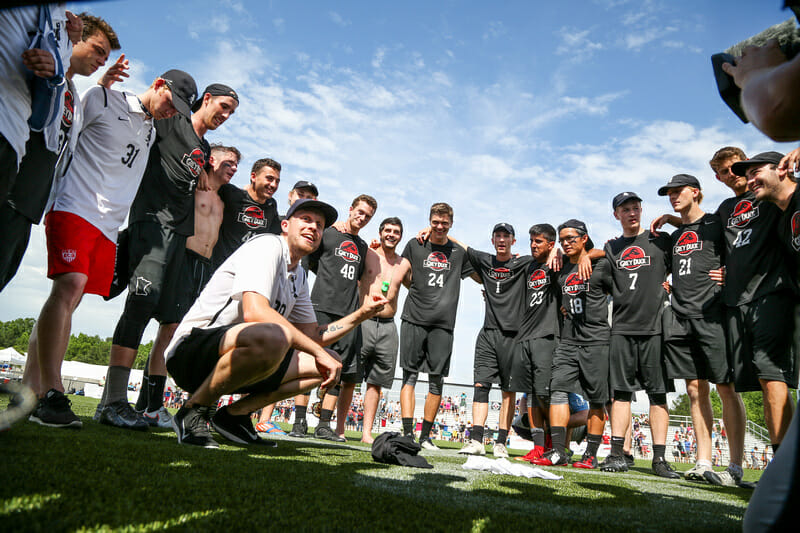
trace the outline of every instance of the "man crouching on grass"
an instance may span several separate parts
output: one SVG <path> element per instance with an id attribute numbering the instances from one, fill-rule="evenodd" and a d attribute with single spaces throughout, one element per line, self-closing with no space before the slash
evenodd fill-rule
<path id="1" fill-rule="evenodd" d="M 268 404 L 306 392 L 318 386 L 325 388 L 335 385 L 340 377 L 342 366 L 337 354 L 322 347 L 333 343 L 364 320 L 376 315 L 388 301 L 380 296 L 369 299 L 356 311 L 326 326 L 318 326 L 310 299 L 306 273 L 300 265 L 301 258 L 316 250 L 320 243 L 323 230 L 336 220 L 337 211 L 328 204 L 314 200 L 299 200 L 290 207 L 281 225 L 282 236 L 262 235 L 247 241 L 221 265 L 178 327 L 166 352 L 168 370 L 178 386 L 192 393 L 192 397 L 173 418 L 173 427 L 181 443 L 213 448 L 219 447 L 208 431 L 207 421 L 225 438 L 240 444 L 263 443 L 253 428 L 249 414 Z M 212 413 L 220 396 L 233 393 L 248 394 L 239 400 Z"/>

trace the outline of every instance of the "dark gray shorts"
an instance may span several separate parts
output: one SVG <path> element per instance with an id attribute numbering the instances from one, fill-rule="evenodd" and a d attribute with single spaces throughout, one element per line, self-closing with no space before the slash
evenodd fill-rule
<path id="1" fill-rule="evenodd" d="M 662 335 L 630 335 L 612 334 L 610 338 L 609 359 L 610 392 L 618 391 L 633 392 L 644 390 L 650 394 L 659 394 L 668 392 L 665 376 L 664 361 L 662 355 Z"/>
<path id="2" fill-rule="evenodd" d="M 609 345 L 577 345 L 560 343 L 554 351 L 551 385 L 551 392 L 571 392 L 583 395 L 591 404 L 607 403 L 610 397 L 609 388 Z"/>
<path id="3" fill-rule="evenodd" d="M 525 339 L 517 343 L 516 348 L 517 353 L 514 358 L 515 369 L 511 371 L 516 385 L 517 379 L 521 381 L 520 386 L 527 393 L 549 399 L 550 393 L 550 386 L 552 371 L 553 353 L 557 344 L 554 335 L 542 337 Z"/>
<path id="4" fill-rule="evenodd" d="M 402 320 L 400 338 L 400 365 L 406 371 L 426 373 L 430 375 L 440 375 L 444 377 L 448 376 L 453 342 L 453 334 L 452 330 L 428 326 L 422 326 Z"/>
<path id="5" fill-rule="evenodd" d="M 179 286 L 177 289 L 177 300 L 178 312 L 182 319 L 194 303 L 211 277 L 214 271 L 210 259 L 202 256 L 191 250 L 185 249 L 185 257 L 182 263 L 182 272 L 179 278 Z"/>
<path id="6" fill-rule="evenodd" d="M 361 353 L 364 369 L 366 382 L 389 390 L 393 382 L 398 352 L 399 340 L 396 326 L 393 318 L 372 318 L 361 323 L 362 344 Z"/>
<path id="7" fill-rule="evenodd" d="M 357 326 L 329 347 L 339 355 L 342 361 L 342 368 L 341 381 L 344 383 L 353 383 L 357 384 L 363 382 L 364 370 L 360 355 L 362 344 L 361 326 Z M 318 324 L 323 325 L 329 324 L 338 321 L 342 316 L 331 314 L 321 311 L 315 310 Z"/>
<path id="8" fill-rule="evenodd" d="M 476 342 L 474 362 L 474 383 L 481 383 L 485 385 L 494 384 L 500 384 L 502 391 L 526 392 L 524 385 L 527 380 L 520 379 L 513 375 L 514 363 L 514 358 L 516 351 L 515 333 L 506 333 L 500 330 L 482 328 L 479 333 Z M 521 370 L 518 365 L 517 370 Z"/>
<path id="9" fill-rule="evenodd" d="M 665 309 L 663 327 L 665 356 L 667 369 L 667 376 L 671 379 L 701 379 L 717 384 L 733 383 L 733 372 L 728 353 L 722 317 L 683 318 L 676 315 L 669 309 Z"/>

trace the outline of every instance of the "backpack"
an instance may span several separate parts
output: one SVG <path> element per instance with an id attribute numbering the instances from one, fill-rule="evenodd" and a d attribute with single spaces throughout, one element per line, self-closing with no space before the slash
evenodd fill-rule
<path id="1" fill-rule="evenodd" d="M 38 30 L 28 49 L 38 48 L 49 52 L 55 60 L 55 72 L 53 77 L 46 79 L 32 74 L 31 85 L 31 93 L 32 111 L 28 122 L 31 130 L 39 132 L 61 117 L 63 102 L 63 94 L 66 87 L 66 82 L 64 68 L 54 30 L 49 5 L 41 5 L 39 9 L 38 24 Z"/>

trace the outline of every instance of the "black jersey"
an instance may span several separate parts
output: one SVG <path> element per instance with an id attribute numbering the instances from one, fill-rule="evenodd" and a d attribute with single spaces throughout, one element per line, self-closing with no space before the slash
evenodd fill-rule
<path id="1" fill-rule="evenodd" d="M 412 280 L 403 309 L 401 319 L 422 326 L 431 326 L 453 330 L 460 292 L 460 280 L 474 271 L 466 255 L 466 251 L 450 241 L 443 245 L 434 244 L 429 241 L 420 244 L 415 238 L 407 243 L 401 256 L 411 263 Z"/>
<path id="2" fill-rule="evenodd" d="M 682 318 L 693 318 L 719 316 L 722 309 L 722 287 L 709 277 L 709 271 L 719 269 L 724 262 L 725 246 L 724 228 L 720 219 L 716 215 L 704 214 L 700 219 L 692 223 L 682 225 L 671 235 L 672 307 L 675 313 Z"/>
<path id="3" fill-rule="evenodd" d="M 519 341 L 531 338 L 538 338 L 550 335 L 558 336 L 558 314 L 558 285 L 555 278 L 556 273 L 552 272 L 545 264 L 532 261 L 527 270 L 525 278 L 526 293 L 523 302 L 524 309 L 518 336 Z"/>
<path id="4" fill-rule="evenodd" d="M 653 335 L 661 333 L 661 316 L 666 298 L 666 292 L 663 287 L 669 267 L 669 249 L 671 244 L 669 236 L 665 234 L 652 234 L 648 229 L 634 237 L 619 237 L 606 242 L 604 249 L 611 271 L 613 305 L 612 330 L 615 334 L 636 335 Z"/>
<path id="5" fill-rule="evenodd" d="M 225 184 L 220 187 L 218 193 L 224 204 L 224 212 L 218 239 L 213 251 L 212 264 L 216 268 L 242 244 L 254 235 L 266 233 L 280 234 L 280 222 L 277 210 L 277 203 L 272 197 L 262 204 L 252 199 L 248 192 L 232 184 Z"/>
<path id="6" fill-rule="evenodd" d="M 156 143 L 151 150 L 141 184 L 130 210 L 130 223 L 144 221 L 157 222 L 181 235 L 190 236 L 194 234 L 194 192 L 198 177 L 205 166 L 210 152 L 209 144 L 205 140 L 198 137 L 189 118 L 179 114 L 171 118 L 159 120 L 154 124 L 157 134 Z"/>
<path id="7" fill-rule="evenodd" d="M 478 251 L 470 247 L 467 251 L 467 257 L 474 270 L 479 274 L 484 287 L 485 315 L 483 329 L 497 329 L 509 333 L 517 333 L 520 327 L 523 310 L 523 299 L 525 292 L 525 274 L 533 259 L 531 256 L 513 257 L 506 261 L 499 261 L 496 256 L 485 252 Z"/>
<path id="8" fill-rule="evenodd" d="M 782 214 L 778 228 L 778 235 L 784 249 L 792 259 L 793 265 L 796 269 L 800 263 L 800 187 L 796 187 L 789 204 L 786 209 Z"/>
<path id="9" fill-rule="evenodd" d="M 317 275 L 311 295 L 311 299 L 315 310 L 335 315 L 344 316 L 356 310 L 358 306 L 359 291 L 358 286 L 359 280 L 365 268 L 366 258 L 368 247 L 365 241 L 356 235 L 341 232 L 331 226 L 324 230 L 321 244 L 317 250 L 308 256 L 308 268 Z"/>
<path id="10" fill-rule="evenodd" d="M 610 336 L 610 327 L 608 321 L 608 300 L 607 296 L 610 273 L 608 259 L 602 257 L 593 266 L 593 271 L 589 281 L 585 281 L 578 276 L 576 264 L 566 263 L 558 274 L 557 280 L 560 296 L 560 305 L 566 310 L 561 331 L 560 342 L 568 344 L 585 345 L 593 345 L 608 344 Z"/>
<path id="11" fill-rule="evenodd" d="M 724 303 L 729 306 L 736 306 L 748 303 L 754 299 L 764 295 L 782 290 L 794 290 L 794 283 L 778 238 L 777 224 L 781 216 L 781 210 L 772 203 L 756 201 L 752 192 L 748 191 L 742 195 L 723 201 L 715 214 L 719 216 L 725 228 L 726 248 L 726 267 L 725 284 L 722 291 Z"/>

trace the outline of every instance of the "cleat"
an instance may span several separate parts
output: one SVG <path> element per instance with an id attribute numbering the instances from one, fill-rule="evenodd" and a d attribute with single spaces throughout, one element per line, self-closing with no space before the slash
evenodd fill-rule
<path id="1" fill-rule="evenodd" d="M 296 438 L 305 438 L 308 436 L 307 433 L 308 428 L 306 419 L 301 419 L 303 420 L 293 422 L 292 430 L 288 434 L 288 436 Z"/>
<path id="2" fill-rule="evenodd" d="M 704 476 L 705 472 L 712 471 L 713 473 L 713 469 L 705 465 L 695 464 L 692 468 L 684 472 L 684 478 L 688 480 L 706 482 L 706 480 Z"/>
<path id="3" fill-rule="evenodd" d="M 706 471 L 703 475 L 706 481 L 707 481 L 713 485 L 731 487 L 738 486 L 741 482 L 741 475 L 733 471 L 730 466 L 721 472 L 716 472 L 712 470 Z"/>
<path id="4" fill-rule="evenodd" d="M 80 429 L 82 426 L 82 422 L 74 413 L 71 409 L 71 402 L 63 393 L 54 389 L 50 389 L 45 396 L 39 399 L 34 411 L 29 415 L 29 420 L 48 427 Z"/>
<path id="5" fill-rule="evenodd" d="M 569 463 L 566 455 L 555 450 L 548 450 L 542 457 L 534 459 L 530 461 L 533 464 L 541 466 L 565 466 Z"/>
<path id="6" fill-rule="evenodd" d="M 512 428 L 517 434 L 519 436 L 525 440 L 532 441 L 532 435 L 527 413 L 523 413 L 514 419 L 512 423 Z"/>
<path id="7" fill-rule="evenodd" d="M 240 444 L 254 444 L 261 440 L 257 433 L 253 427 L 251 419 L 248 415 L 233 415 L 229 413 L 228 406 L 224 406 L 218 409 L 211 419 L 211 425 L 220 435 L 233 442 Z"/>
<path id="8" fill-rule="evenodd" d="M 144 411 L 141 415 L 144 420 L 152 427 L 165 428 L 171 428 L 172 415 L 168 412 L 166 408 L 163 406 L 154 412 Z"/>
<path id="9" fill-rule="evenodd" d="M 209 430 L 206 418 L 208 408 L 200 407 L 182 407 L 172 418 L 172 428 L 176 432 L 179 443 L 203 447 L 209 449 L 214 449 L 219 448 L 219 444 L 213 439 Z"/>
<path id="10" fill-rule="evenodd" d="M 623 457 L 625 461 L 629 468 L 635 466 L 635 460 L 633 455 L 631 454 L 624 454 Z"/>
<path id="11" fill-rule="evenodd" d="M 497 458 L 508 458 L 509 456 L 506 446 L 502 443 L 495 443 L 493 447 L 492 452 L 493 456 Z"/>
<path id="12" fill-rule="evenodd" d="M 334 442 L 346 442 L 346 438 L 338 435 L 328 426 L 316 426 L 314 433 L 314 437 L 320 439 L 328 440 Z"/>
<path id="13" fill-rule="evenodd" d="M 530 450 L 527 454 L 521 457 L 515 457 L 515 460 L 528 462 L 532 462 L 533 459 L 537 459 L 542 457 L 544 453 L 544 447 L 540 446 L 534 446 L 534 448 Z"/>
<path id="14" fill-rule="evenodd" d="M 626 472 L 630 469 L 627 461 L 626 461 L 624 456 L 613 455 L 609 455 L 599 466 L 601 471 L 606 472 Z"/>
<path id="15" fill-rule="evenodd" d="M 421 439 L 419 443 L 422 449 L 429 451 L 440 451 L 440 448 L 435 445 L 430 438 L 424 438 L 426 439 Z"/>
<path id="16" fill-rule="evenodd" d="M 598 463 L 597 459 L 595 455 L 587 455 L 585 454 L 580 461 L 572 463 L 572 468 L 589 469 L 595 469 L 598 467 Z"/>
<path id="17" fill-rule="evenodd" d="M 270 422 L 260 422 L 256 424 L 255 428 L 258 433 L 266 433 L 276 435 L 286 435 L 286 433 L 278 426 L 274 423 Z"/>
<path id="18" fill-rule="evenodd" d="M 126 400 L 119 400 L 104 406 L 100 412 L 99 423 L 125 429 L 129 429 L 143 431 L 147 431 L 149 427 L 148 422 L 135 412 L 131 405 Z"/>
<path id="19" fill-rule="evenodd" d="M 462 447 L 457 453 L 460 454 L 472 455 L 476 455 L 485 456 L 486 452 L 485 446 L 481 443 L 472 439 Z"/>
<path id="20" fill-rule="evenodd" d="M 680 479 L 680 474 L 674 470 L 668 462 L 663 459 L 656 461 L 654 460 L 652 464 L 652 470 L 657 476 L 669 479 Z"/>

